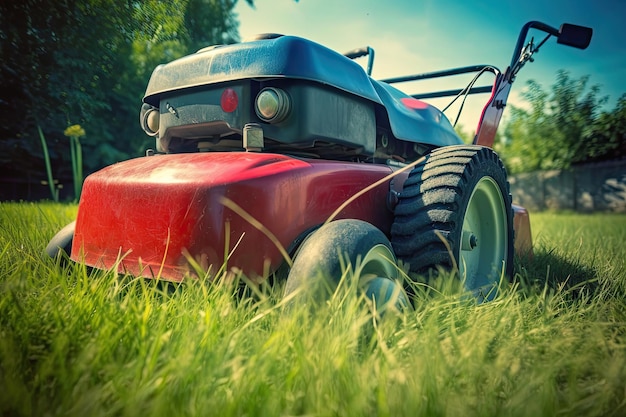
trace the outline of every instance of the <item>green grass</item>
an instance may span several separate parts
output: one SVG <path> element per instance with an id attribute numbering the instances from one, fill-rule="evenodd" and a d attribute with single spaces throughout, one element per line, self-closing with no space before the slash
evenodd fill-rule
<path id="1" fill-rule="evenodd" d="M 282 309 L 279 289 L 261 288 L 255 297 L 237 298 L 234 284 L 191 281 L 178 286 L 100 272 L 43 258 L 41 253 L 49 238 L 76 215 L 76 206 L 49 203 L 35 204 L 1 203 L 0 212 L 0 415 L 129 416 L 149 415 L 256 416 L 302 415 L 313 416 L 487 416 L 626 415 L 626 236 L 626 215 L 535 214 L 531 217 L 535 242 L 535 261 L 517 265 L 515 279 L 491 304 L 475 305 L 442 281 L 419 295 L 416 310 L 404 316 L 389 314 L 375 321 L 369 304 L 348 290 L 311 315 L 302 308 Z"/>

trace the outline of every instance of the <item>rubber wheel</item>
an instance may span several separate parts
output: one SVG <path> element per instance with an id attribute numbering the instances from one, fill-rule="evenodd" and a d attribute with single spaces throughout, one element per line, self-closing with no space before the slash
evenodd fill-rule
<path id="1" fill-rule="evenodd" d="M 467 290 L 473 292 L 479 301 L 489 300 L 495 297 L 498 284 L 503 273 L 507 277 L 511 277 L 513 265 L 513 216 L 510 193 L 505 168 L 496 153 L 491 148 L 464 145 L 445 147 L 434 151 L 412 170 L 399 197 L 391 232 L 391 239 L 397 258 L 409 264 L 410 271 L 419 274 L 427 274 L 440 268 L 451 271 L 456 266 Z"/>
<path id="2" fill-rule="evenodd" d="M 377 306 L 384 306 L 392 300 L 397 307 L 404 307 L 409 305 L 402 286 L 397 283 L 400 276 L 391 244 L 388 239 L 378 228 L 364 221 L 352 219 L 345 219 L 331 222 L 319 228 L 306 238 L 297 252 L 288 276 L 285 291 L 285 297 L 298 291 L 322 300 L 329 296 L 336 287 L 347 267 L 352 267 L 355 277 L 359 277 L 359 284 L 367 296 L 376 299 Z"/>
<path id="3" fill-rule="evenodd" d="M 61 229 L 50 241 L 44 251 L 46 255 L 52 258 L 56 258 L 60 254 L 66 254 L 68 257 L 71 253 L 72 245 L 75 229 L 76 223 L 77 222 L 73 221 Z"/>

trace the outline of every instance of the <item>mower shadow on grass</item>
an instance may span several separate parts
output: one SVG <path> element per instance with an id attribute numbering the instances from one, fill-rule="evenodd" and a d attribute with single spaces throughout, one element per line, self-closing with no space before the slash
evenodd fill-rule
<path id="1" fill-rule="evenodd" d="M 603 286 L 600 281 L 599 272 L 593 267 L 586 265 L 573 257 L 565 257 L 557 253 L 555 249 L 540 248 L 535 251 L 534 257 L 531 261 L 516 259 L 515 265 L 515 280 L 520 283 L 520 291 L 534 293 L 550 290 L 556 292 L 569 293 L 573 299 L 578 299 L 582 296 L 592 296 Z"/>

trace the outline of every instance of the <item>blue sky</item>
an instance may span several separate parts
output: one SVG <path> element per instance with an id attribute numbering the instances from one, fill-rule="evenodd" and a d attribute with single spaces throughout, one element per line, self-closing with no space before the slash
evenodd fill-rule
<path id="1" fill-rule="evenodd" d="M 475 64 L 492 64 L 504 71 L 510 61 L 519 30 L 528 20 L 538 20 L 558 28 L 564 22 L 593 27 L 594 33 L 590 47 L 583 51 L 557 44 L 553 37 L 535 56 L 535 62 L 524 67 L 513 87 L 509 103 L 521 105 L 519 95 L 529 78 L 541 83 L 546 89 L 554 83 L 557 69 L 568 69 L 573 77 L 591 75 L 590 84 L 599 84 L 603 95 L 609 95 L 608 107 L 612 108 L 617 98 L 626 91 L 626 0 L 485 0 L 481 1 L 445 0 L 299 0 L 255 0 L 255 8 L 251 8 L 245 1 L 239 0 L 235 10 L 238 15 L 240 36 L 244 39 L 254 34 L 272 32 L 305 37 L 342 53 L 368 44 L 375 49 L 373 78 L 383 78 Z M 480 110 L 487 97 L 483 95 L 466 104 L 467 114 L 460 121 L 469 130 L 473 130 Z M 442 88 L 460 87 L 465 81 L 450 79 Z M 408 93 L 416 92 L 416 86 L 401 85 Z M 490 84 L 493 80 L 485 78 L 483 84 Z M 542 36 L 536 32 L 536 40 Z M 441 106 L 442 101 L 432 103 Z"/>

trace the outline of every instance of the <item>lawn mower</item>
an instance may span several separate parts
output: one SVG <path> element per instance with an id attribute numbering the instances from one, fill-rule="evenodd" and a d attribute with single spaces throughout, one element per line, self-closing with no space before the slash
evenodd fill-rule
<path id="1" fill-rule="evenodd" d="M 493 298 L 501 278 L 512 276 L 514 253 L 527 257 L 532 251 L 529 217 L 526 209 L 512 205 L 506 171 L 492 145 L 512 85 L 519 71 L 551 36 L 559 43 L 583 49 L 590 44 L 592 29 L 565 23 L 558 29 L 533 20 L 522 27 L 509 67 L 503 72 L 491 65 L 478 65 L 381 80 L 371 78 L 374 50 L 368 47 L 341 54 L 304 38 L 267 33 L 237 44 L 212 46 L 154 69 L 140 111 L 140 127 L 157 142 L 143 157 L 116 163 L 86 177 L 76 219 L 52 238 L 45 252 L 52 257 L 64 251 L 72 260 L 92 267 L 140 277 L 177 281 L 190 277 L 213 278 L 221 274 L 241 274 L 256 283 L 282 275 L 288 295 L 321 276 L 337 280 L 352 267 L 369 297 L 411 289 L 405 278 L 443 269 L 456 272 L 465 289 L 482 301 Z M 424 101 L 439 96 L 463 101 L 470 94 L 488 94 L 472 144 L 465 144 L 443 112 Z M 402 83 L 457 75 L 474 74 L 470 83 L 459 89 L 416 94 L 403 93 L 397 86 Z M 527 41 L 530 28 L 542 33 L 542 42 Z M 477 80 L 484 75 L 495 77 L 492 85 L 477 86 Z M 366 69 L 355 59 L 368 57 Z M 409 271 L 402 273 L 398 263 Z"/>

